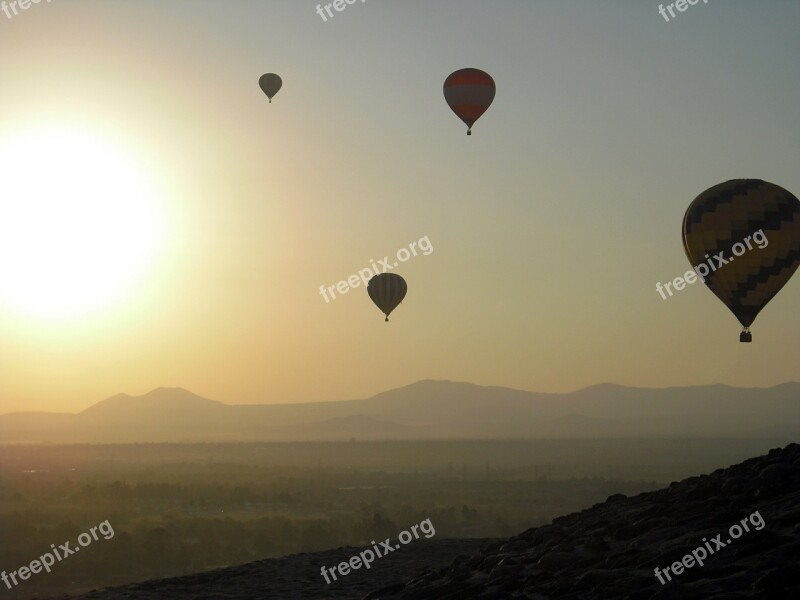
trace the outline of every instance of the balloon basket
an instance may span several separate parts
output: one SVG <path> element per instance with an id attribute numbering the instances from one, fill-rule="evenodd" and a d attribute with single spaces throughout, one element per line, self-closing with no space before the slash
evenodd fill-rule
<path id="1" fill-rule="evenodd" d="M 752 342 L 752 333 L 745 329 L 740 334 L 740 342 L 744 343 L 748 343 Z"/>

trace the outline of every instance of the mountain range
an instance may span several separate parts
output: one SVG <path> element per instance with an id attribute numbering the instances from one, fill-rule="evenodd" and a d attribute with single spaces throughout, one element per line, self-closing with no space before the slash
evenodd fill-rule
<path id="1" fill-rule="evenodd" d="M 197 396 L 183 388 L 158 388 L 142 396 L 116 395 L 95 404 L 80 413 L 17 412 L 0 415 L 0 443 L 115 443 L 293 441 L 471 439 L 579 438 L 700 436 L 707 437 L 787 437 L 800 431 L 800 382 L 787 383 L 768 388 L 739 388 L 717 385 L 652 389 L 603 384 L 568 393 L 540 393 L 452 381 L 424 380 L 365 399 L 295 404 L 229 405 Z"/>

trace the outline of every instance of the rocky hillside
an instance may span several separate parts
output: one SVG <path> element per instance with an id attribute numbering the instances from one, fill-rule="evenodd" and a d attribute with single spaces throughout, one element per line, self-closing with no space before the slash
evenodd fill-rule
<path id="1" fill-rule="evenodd" d="M 532 529 L 505 541 L 420 539 L 375 562 L 369 571 L 361 569 L 327 585 L 320 575 L 320 567 L 339 564 L 362 550 L 355 547 L 267 560 L 212 572 L 94 592 L 78 597 L 82 600 L 160 599 L 279 600 L 327 598 L 381 600 L 523 600 L 573 599 L 688 600 L 791 599 L 800 596 L 800 445 L 793 444 L 726 469 L 674 483 L 664 489 L 628 498 L 618 494 L 584 511 L 555 519 L 550 525 Z"/>
<path id="2" fill-rule="evenodd" d="M 447 569 L 432 572 L 404 585 L 395 585 L 366 596 L 371 600 L 527 599 L 531 600 L 562 599 L 698 600 L 781 599 L 800 598 L 800 445 L 795 444 L 712 474 L 673 483 L 668 488 L 628 498 L 618 495 L 584 511 L 555 519 L 552 523 L 491 546 L 475 556 L 457 558 Z M 658 567 L 663 584 L 655 574 Z"/>

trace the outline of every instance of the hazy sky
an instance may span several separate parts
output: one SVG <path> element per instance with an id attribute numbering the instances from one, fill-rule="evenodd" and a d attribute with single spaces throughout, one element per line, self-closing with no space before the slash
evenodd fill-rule
<path id="1" fill-rule="evenodd" d="M 68 277 L 92 300 L 115 273 L 123 275 L 117 295 L 82 312 L 36 311 L 0 298 L 0 410 L 79 410 L 119 391 L 138 395 L 158 386 L 179 386 L 227 403 L 286 402 L 359 398 L 425 378 L 449 379 L 543 391 L 568 391 L 601 382 L 653 387 L 714 383 L 759 387 L 798 379 L 800 276 L 796 276 L 756 319 L 752 344 L 738 343 L 739 323 L 700 282 L 663 301 L 654 286 L 683 274 L 689 266 L 681 245 L 681 220 L 690 201 L 708 187 L 732 178 L 762 178 L 800 194 L 800 36 L 800 1 L 702 1 L 667 23 L 651 0 L 402 0 L 358 1 L 325 23 L 306 0 L 102 0 L 54 0 L 33 5 L 10 19 L 0 12 L 0 158 L 0 199 L 8 216 L 27 199 L 25 189 L 52 190 L 35 214 L 57 234 L 71 207 L 91 193 L 114 202 L 133 197 L 126 231 L 81 218 L 63 241 L 51 245 L 39 226 L 7 224 L 0 269 L 31 274 L 30 253 L 39 248 L 50 268 L 61 255 L 69 273 L 69 245 L 90 230 L 112 232 L 86 251 L 106 260 Z M 361 286 L 327 304 L 318 291 L 425 236 L 434 252 L 412 258 L 395 270 L 409 281 L 407 298 L 386 323 Z M 442 99 L 442 83 L 450 71 L 475 66 L 494 76 L 498 95 L 470 136 Z M 50 132 L 69 145 L 86 134 L 88 149 L 21 152 L 26 140 Z M 269 105 L 256 82 L 265 71 L 282 75 L 284 87 Z M 32 304 L 60 298 L 38 272 L 38 298 L 27 296 Z M 130 180 L 98 162 L 98 154 L 117 156 Z M 23 284 L 6 275 L 3 288 L 9 298 Z M 130 264 L 114 252 L 131 248 Z M 77 177 L 59 179 L 59 165 Z"/>

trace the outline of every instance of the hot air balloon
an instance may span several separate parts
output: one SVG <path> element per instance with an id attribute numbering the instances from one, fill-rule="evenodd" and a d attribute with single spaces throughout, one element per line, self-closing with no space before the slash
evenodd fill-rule
<path id="1" fill-rule="evenodd" d="M 268 97 L 270 104 L 272 99 L 282 87 L 282 79 L 277 74 L 271 73 L 263 74 L 259 79 L 259 85 L 261 89 Z"/>
<path id="2" fill-rule="evenodd" d="M 800 201 L 788 191 L 776 185 L 757 179 L 728 180 L 701 193 L 687 209 L 683 223 L 683 243 L 688 259 L 706 285 L 735 315 L 743 327 L 740 337 L 740 342 L 751 342 L 752 335 L 749 329 L 758 314 L 789 280 L 800 264 Z"/>
<path id="3" fill-rule="evenodd" d="M 399 275 L 392 273 L 382 273 L 372 277 L 368 283 L 367 289 L 369 296 L 375 304 L 386 316 L 385 322 L 388 322 L 388 316 L 403 300 L 407 291 L 407 285 L 404 279 Z"/>
<path id="4" fill-rule="evenodd" d="M 473 68 L 466 68 L 454 72 L 445 79 L 443 89 L 445 98 L 452 111 L 468 126 L 467 135 L 471 135 L 471 129 L 473 125 L 490 106 L 495 96 L 495 83 L 491 76 L 483 71 Z"/>

